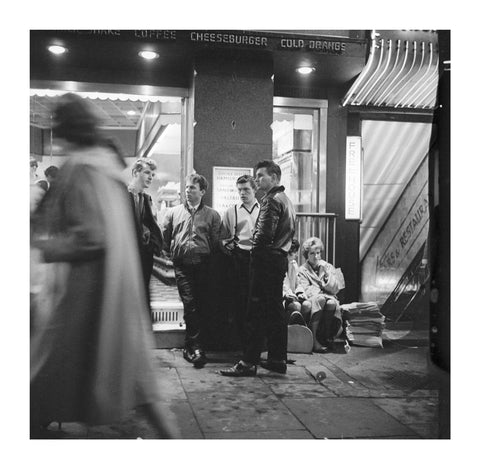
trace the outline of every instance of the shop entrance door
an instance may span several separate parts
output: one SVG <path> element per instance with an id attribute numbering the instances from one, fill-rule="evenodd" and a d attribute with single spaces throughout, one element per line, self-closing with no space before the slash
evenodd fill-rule
<path id="1" fill-rule="evenodd" d="M 286 193 L 292 201 L 297 214 L 296 221 L 296 232 L 295 236 L 301 243 L 311 236 L 316 236 L 323 240 L 325 251 L 325 259 L 334 264 L 335 258 L 335 242 L 336 218 L 335 214 L 326 214 L 326 142 L 327 120 L 327 100 L 319 100 L 274 97 L 274 104 L 272 130 L 273 142 L 272 146 L 273 152 L 272 158 L 280 167 L 282 171 L 281 184 L 285 186 Z"/>

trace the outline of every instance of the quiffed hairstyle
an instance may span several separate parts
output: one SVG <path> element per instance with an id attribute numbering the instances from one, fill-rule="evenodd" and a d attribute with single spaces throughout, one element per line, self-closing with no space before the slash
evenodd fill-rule
<path id="1" fill-rule="evenodd" d="M 132 175 L 143 170 L 147 167 L 149 167 L 151 171 L 155 171 L 157 167 L 156 163 L 153 159 L 147 158 L 138 158 L 140 159 L 136 160 L 132 167 Z"/>
<path id="2" fill-rule="evenodd" d="M 324 247 L 323 243 L 320 238 L 314 237 L 310 237 L 312 238 L 309 238 L 303 243 L 302 248 L 302 254 L 305 259 L 308 259 L 308 254 L 311 248 L 314 247 L 316 248 L 319 246 L 322 252 L 324 251 Z"/>
<path id="3" fill-rule="evenodd" d="M 237 179 L 236 184 L 242 184 L 249 183 L 252 188 L 256 191 L 257 190 L 257 186 L 254 177 L 248 174 L 246 174 L 241 176 Z"/>
<path id="4" fill-rule="evenodd" d="M 281 170 L 280 166 L 271 160 L 262 160 L 255 165 L 255 175 L 257 171 L 257 170 L 261 168 L 266 168 L 268 175 L 271 176 L 274 174 L 277 176 L 279 182 L 281 179 Z"/>
<path id="5" fill-rule="evenodd" d="M 201 190 L 207 191 L 209 186 L 207 179 L 203 176 L 195 173 L 188 176 L 187 175 L 186 181 L 188 185 L 188 183 L 199 184 L 200 191 Z"/>

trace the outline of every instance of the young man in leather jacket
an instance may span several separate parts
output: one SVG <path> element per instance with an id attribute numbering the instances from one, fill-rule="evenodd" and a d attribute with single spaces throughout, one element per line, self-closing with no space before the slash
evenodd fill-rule
<path id="1" fill-rule="evenodd" d="M 281 168 L 271 160 L 262 160 L 255 167 L 256 180 L 259 187 L 265 194 L 261 201 L 260 211 L 253 236 L 250 265 L 250 278 L 249 299 L 247 313 L 247 330 L 246 349 L 242 359 L 232 367 L 221 371 L 223 376 L 255 376 L 258 364 L 269 370 L 284 374 L 286 373 L 287 345 L 287 318 L 283 303 L 283 282 L 287 269 L 287 255 L 293 239 L 295 227 L 295 212 L 291 202 L 285 193 L 285 188 L 280 185 Z M 259 360 L 265 336 L 267 340 L 268 360 Z"/>

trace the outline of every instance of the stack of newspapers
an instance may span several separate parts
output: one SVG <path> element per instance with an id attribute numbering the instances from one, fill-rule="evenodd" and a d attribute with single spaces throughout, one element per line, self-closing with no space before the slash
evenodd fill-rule
<path id="1" fill-rule="evenodd" d="M 354 345 L 370 347 L 383 347 L 382 334 L 385 327 L 385 317 L 381 313 L 376 302 L 367 302 L 365 303 L 355 302 L 348 304 L 344 304 L 340 306 L 344 323 L 345 334 L 348 341 Z"/>

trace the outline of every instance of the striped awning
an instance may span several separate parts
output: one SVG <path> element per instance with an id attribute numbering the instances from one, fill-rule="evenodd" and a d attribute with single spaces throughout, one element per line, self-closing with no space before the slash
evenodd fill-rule
<path id="1" fill-rule="evenodd" d="M 435 107 L 438 81 L 439 60 L 437 32 L 431 31 L 386 31 L 372 30 L 370 53 L 366 65 L 347 93 L 342 102 L 342 106 L 370 106 L 382 108 L 415 109 L 426 109 L 430 110 Z"/>

